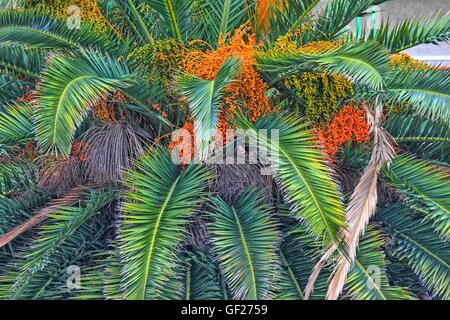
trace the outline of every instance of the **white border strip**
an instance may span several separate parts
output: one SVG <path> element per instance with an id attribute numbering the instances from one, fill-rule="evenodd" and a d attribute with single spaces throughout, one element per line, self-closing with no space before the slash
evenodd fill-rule
<path id="1" fill-rule="evenodd" d="M 415 59 L 419 60 L 432 61 L 450 61 L 450 55 L 433 55 L 435 56 L 428 55 L 422 56 L 410 55 Z"/>

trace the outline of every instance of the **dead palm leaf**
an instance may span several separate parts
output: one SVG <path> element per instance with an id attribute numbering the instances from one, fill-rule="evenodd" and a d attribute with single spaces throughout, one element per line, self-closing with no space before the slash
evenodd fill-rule
<path id="1" fill-rule="evenodd" d="M 64 197 L 52 200 L 46 207 L 42 208 L 35 213 L 31 218 L 19 225 L 14 228 L 0 237 L 0 248 L 4 246 L 10 242 L 23 233 L 45 220 L 48 216 L 50 214 L 62 206 L 71 206 L 75 204 L 79 201 L 80 197 L 80 193 L 86 189 L 86 187 L 79 186 L 72 189 L 67 193 Z"/>
<path id="2" fill-rule="evenodd" d="M 360 236 L 364 234 L 365 229 L 370 219 L 375 212 L 378 199 L 377 185 L 379 172 L 384 165 L 391 162 L 395 154 L 395 152 L 391 138 L 387 132 L 379 125 L 382 109 L 382 107 L 377 101 L 375 110 L 373 113 L 367 110 L 368 120 L 371 125 L 371 129 L 374 143 L 370 161 L 364 173 L 360 179 L 352 195 L 347 207 L 347 224 L 348 228 L 345 232 L 345 240 L 348 250 L 348 254 L 340 257 L 335 269 L 332 279 L 329 286 L 326 298 L 330 300 L 336 300 L 344 287 L 347 277 L 348 272 L 353 263 L 356 254 Z M 315 266 L 308 282 L 305 292 L 305 300 L 309 297 L 313 290 L 315 282 L 324 264 L 337 249 L 333 244 L 326 252 Z"/>

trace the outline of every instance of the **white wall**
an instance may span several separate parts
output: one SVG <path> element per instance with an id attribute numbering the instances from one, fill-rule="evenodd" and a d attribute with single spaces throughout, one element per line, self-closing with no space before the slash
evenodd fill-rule
<path id="1" fill-rule="evenodd" d="M 382 4 L 379 6 L 381 10 L 380 15 L 383 20 L 388 19 L 393 23 L 402 21 L 406 19 L 413 19 L 421 16 L 432 17 L 436 15 L 442 15 L 449 11 L 450 11 L 450 0 L 392 0 Z M 439 44 L 441 45 L 425 44 L 404 51 L 412 56 L 420 60 L 424 60 L 432 64 L 442 64 L 450 66 L 450 43 Z"/>

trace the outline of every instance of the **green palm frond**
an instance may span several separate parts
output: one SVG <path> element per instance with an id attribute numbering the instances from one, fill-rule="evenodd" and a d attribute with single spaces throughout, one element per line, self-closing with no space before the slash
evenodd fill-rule
<path id="1" fill-rule="evenodd" d="M 82 57 L 62 56 L 53 57 L 42 77 L 42 82 L 37 93 L 38 105 L 36 112 L 36 123 L 38 142 L 43 151 L 67 156 L 69 153 L 73 135 L 91 105 L 101 97 L 115 90 L 124 90 L 138 84 L 137 78 L 131 73 L 126 64 L 117 61 L 108 56 L 104 56 L 92 51 L 87 51 Z"/>
<path id="2" fill-rule="evenodd" d="M 388 256 L 387 257 L 388 262 L 387 265 L 387 270 L 388 276 L 393 285 L 406 288 L 415 297 L 421 298 L 422 297 L 428 297 L 427 290 L 422 284 L 418 275 L 405 263 L 399 261 L 399 259 L 395 258 L 387 251 Z"/>
<path id="3" fill-rule="evenodd" d="M 218 267 L 207 252 L 198 250 L 192 253 L 191 252 L 186 268 L 186 276 L 182 293 L 185 300 L 221 300 L 226 298 L 227 293 L 223 291 L 227 289 L 223 287 L 223 281 Z"/>
<path id="4" fill-rule="evenodd" d="M 21 102 L 11 106 L 10 106 L 0 113 L 0 150 L 6 146 L 12 146 L 32 141 L 33 137 L 34 137 L 33 112 L 32 108 L 26 102 Z"/>
<path id="5" fill-rule="evenodd" d="M 186 249 L 180 256 L 180 265 L 174 277 L 169 279 L 165 286 L 163 296 L 167 298 L 178 300 L 221 300 L 226 299 L 227 295 L 226 288 L 223 287 L 223 280 L 216 262 L 211 257 L 209 252 L 196 248 Z"/>
<path id="6" fill-rule="evenodd" d="M 148 23 L 140 13 L 138 8 L 135 4 L 135 1 L 131 0 L 122 1 L 120 0 L 115 0 L 114 2 L 124 16 L 126 21 L 134 36 L 141 41 L 142 45 L 147 43 L 154 44 L 154 39 L 149 29 L 146 24 Z"/>
<path id="7" fill-rule="evenodd" d="M 258 138 L 258 143 L 271 152 L 275 167 L 274 174 L 283 189 L 283 196 L 296 216 L 306 221 L 317 238 L 321 239 L 324 245 L 332 243 L 340 243 L 342 239 L 342 229 L 345 225 L 345 211 L 334 180 L 324 160 L 322 152 L 316 146 L 311 131 L 301 119 L 295 118 L 284 119 L 272 114 L 261 118 L 253 125 L 247 120 L 242 117 L 236 120 L 238 125 L 245 130 L 256 130 L 255 135 L 257 135 L 259 129 L 265 129 L 269 132 L 278 132 L 278 140 L 269 141 L 263 136 Z"/>
<path id="8" fill-rule="evenodd" d="M 100 34 L 88 24 L 83 23 L 79 29 L 73 28 L 68 28 L 66 21 L 52 18 L 43 13 L 31 10 L 10 10 L 2 11 L 0 15 L 0 42 L 24 46 L 28 48 L 51 49 L 78 49 L 82 47 L 95 47 L 102 49 L 115 48 L 117 51 L 119 43 L 107 32 Z"/>
<path id="9" fill-rule="evenodd" d="M 128 299 L 153 299 L 161 296 L 161 292 L 168 278 L 172 274 L 180 242 L 184 239 L 186 225 L 190 216 L 203 200 L 203 191 L 207 178 L 204 168 L 197 165 L 189 165 L 183 173 L 181 166 L 173 163 L 169 151 L 161 148 L 152 150 L 151 154 L 142 156 L 137 165 L 138 171 L 126 174 L 126 185 L 131 189 L 126 195 L 123 207 L 124 217 L 120 227 L 122 260 L 125 266 L 122 272 L 123 285 L 125 289 L 124 297 Z"/>
<path id="10" fill-rule="evenodd" d="M 0 194 L 0 238 L 17 226 L 27 221 L 30 217 L 30 212 L 36 208 L 45 204 L 49 200 L 47 196 L 37 191 L 34 185 L 20 191 L 20 196 L 16 196 L 13 198 L 6 196 Z M 30 235 L 28 234 L 23 234 L 16 238 L 5 246 L 0 247 L 0 277 L 10 271 L 8 263 L 18 255 L 22 248 L 29 245 Z M 29 177 L 23 177 L 23 179 L 27 179 Z"/>
<path id="11" fill-rule="evenodd" d="M 407 152 L 412 153 L 416 156 L 427 160 L 431 162 L 450 163 L 450 126 L 440 122 L 436 122 L 413 114 L 409 114 L 402 112 L 391 115 L 383 125 L 394 138 L 397 143 Z"/>
<path id="12" fill-rule="evenodd" d="M 194 127 L 195 139 L 201 139 L 202 142 L 201 159 L 205 158 L 208 151 L 207 148 L 214 131 L 217 129 L 219 109 L 222 95 L 224 89 L 236 75 L 239 69 L 240 63 L 237 58 L 231 57 L 225 60 L 219 71 L 214 79 L 210 81 L 194 77 L 180 79 L 178 83 L 181 93 L 187 97 L 189 101 L 189 106 L 194 117 Z"/>
<path id="13" fill-rule="evenodd" d="M 442 172 L 434 169 L 424 161 L 416 160 L 407 156 L 398 156 L 391 166 L 384 173 L 384 177 L 397 189 L 402 193 L 405 198 L 405 204 L 413 209 L 415 209 L 425 214 L 425 218 L 431 220 L 434 227 L 441 236 L 448 239 L 450 236 L 450 187 L 448 174 Z"/>
<path id="14" fill-rule="evenodd" d="M 398 300 L 411 299 L 410 295 L 406 289 L 389 285 L 389 278 L 386 273 L 386 266 L 385 257 L 382 250 L 384 244 L 383 239 L 380 233 L 369 227 L 365 235 L 361 240 L 358 249 L 357 255 L 348 276 L 347 282 L 345 287 L 353 298 L 357 300 Z"/>
<path id="15" fill-rule="evenodd" d="M 118 300 L 122 298 L 121 279 L 121 269 L 124 268 L 120 259 L 120 254 L 117 249 L 117 242 L 115 239 L 106 251 L 103 247 L 101 250 L 92 252 L 91 257 L 95 262 L 90 265 L 83 268 L 83 275 L 80 282 L 80 288 L 74 294 L 72 298 L 76 300 L 98 300 L 109 299 Z"/>
<path id="16" fill-rule="evenodd" d="M 275 56 L 263 56 L 258 58 L 258 62 L 262 72 L 270 80 L 272 84 L 290 76 L 307 72 L 312 72 L 323 71 L 345 75 L 355 82 L 361 85 L 366 85 L 372 89 L 380 89 L 384 87 L 385 83 L 384 77 L 387 72 L 388 55 L 386 51 L 371 42 L 349 42 L 336 49 L 319 54 L 310 54 L 292 53 L 287 55 Z"/>
<path id="17" fill-rule="evenodd" d="M 371 30 L 367 39 L 376 41 L 381 44 L 392 53 L 400 52 L 401 51 L 423 43 L 431 43 L 436 44 L 440 42 L 444 42 L 450 40 L 450 12 L 441 17 L 437 16 L 433 18 L 429 17 L 414 20 L 408 19 L 392 26 L 389 20 L 382 22 L 380 28 Z"/>
<path id="18" fill-rule="evenodd" d="M 279 237 L 275 223 L 270 216 L 269 208 L 262 204 L 263 200 L 261 195 L 253 189 L 248 189 L 241 194 L 232 207 L 219 197 L 211 199 L 212 208 L 210 215 L 213 221 L 209 226 L 209 231 L 212 236 L 212 243 L 220 266 L 234 299 L 268 299 L 273 295 L 272 290 L 275 283 L 279 263 L 276 253 L 276 248 L 279 241 Z"/>
<path id="19" fill-rule="evenodd" d="M 208 42 L 213 44 L 217 43 L 221 36 L 223 37 L 232 32 L 245 22 L 245 20 L 248 16 L 248 11 L 252 8 L 254 4 L 249 4 L 244 0 L 226 0 L 222 1 L 208 0 L 203 0 L 201 9 L 202 19 L 204 22 L 203 28 Z"/>
<path id="20" fill-rule="evenodd" d="M 17 46 L 0 46 L 0 71 L 2 74 L 14 79 L 34 81 L 38 80 L 41 71 L 43 67 L 44 59 L 41 51 L 34 49 L 27 49 Z"/>
<path id="21" fill-rule="evenodd" d="M 13 194 L 26 188 L 30 190 L 35 186 L 36 180 L 37 169 L 35 165 L 25 160 L 18 161 L 10 162 L 0 163 L 0 195 L 5 195 L 7 196 Z"/>
<path id="22" fill-rule="evenodd" d="M 433 292 L 433 294 L 441 297 L 447 301 L 450 297 L 450 286 L 448 280 L 450 276 L 450 254 L 447 243 L 442 241 L 434 232 L 434 228 L 427 223 L 424 223 L 420 220 L 412 218 L 408 209 L 400 206 L 394 206 L 385 210 L 380 217 L 387 225 L 386 232 L 390 233 L 394 238 L 394 242 L 393 255 L 409 265 L 420 278 L 424 285 Z"/>
<path id="23" fill-rule="evenodd" d="M 282 7 L 279 6 L 275 8 L 273 13 L 270 18 L 270 30 L 271 34 L 282 35 L 293 32 L 305 22 L 310 20 L 311 16 L 311 12 L 315 9 L 319 2 L 319 0 L 284 0 Z"/>
<path id="24" fill-rule="evenodd" d="M 188 36 L 192 30 L 192 26 L 189 22 L 190 13 L 192 9 L 193 1 L 191 0 L 145 0 L 145 3 L 150 7 L 159 13 L 161 19 L 165 26 L 167 30 L 170 30 L 169 35 L 170 36 L 181 41 L 187 40 Z"/>
<path id="25" fill-rule="evenodd" d="M 372 0 L 356 0 L 352 1 L 344 0 L 331 0 L 326 3 L 323 9 L 319 14 L 313 26 L 314 31 L 313 38 L 315 40 L 333 40 L 343 35 L 346 30 L 345 29 L 353 19 L 361 15 L 376 1 Z"/>
<path id="26" fill-rule="evenodd" d="M 31 188 L 21 196 L 13 199 L 7 197 L 3 195 L 0 195 L 0 234 L 3 235 L 4 234 L 30 217 L 30 212 L 34 209 L 42 205 L 46 202 L 48 197 L 43 194 L 36 191 L 35 188 Z M 8 248 L 4 247 L 0 249 L 1 250 L 5 250 Z"/>
<path id="27" fill-rule="evenodd" d="M 0 110 L 3 110 L 5 105 L 12 103 L 17 100 L 17 98 L 22 96 L 25 93 L 24 82 L 2 75 L 0 75 Z"/>
<path id="28" fill-rule="evenodd" d="M 287 300 L 300 300 L 304 299 L 304 290 L 308 282 L 308 279 L 314 266 L 316 259 L 320 253 L 320 247 L 305 226 L 300 225 L 295 227 L 289 232 L 283 236 L 280 254 L 282 262 L 282 269 L 278 285 L 281 289 L 277 293 L 276 299 Z M 331 273 L 330 270 L 320 272 L 320 274 L 315 284 L 313 293 L 310 298 L 324 300 L 327 289 L 327 280 Z"/>
<path id="29" fill-rule="evenodd" d="M 450 70 L 438 70 L 432 69 L 424 71 L 409 71 L 403 68 L 399 68 L 391 74 L 386 86 L 386 97 L 390 103 L 404 103 L 408 104 L 421 116 L 429 118 L 437 121 L 441 121 L 446 124 L 450 124 L 450 108 L 447 107 L 450 105 Z"/>
<path id="30" fill-rule="evenodd" d="M 390 116 L 388 120 L 384 124 L 384 126 L 394 138 L 398 142 L 417 142 L 450 143 L 450 126 L 439 122 L 434 122 L 430 120 L 419 117 L 415 115 L 411 115 L 403 113 L 397 113 Z"/>
<path id="31" fill-rule="evenodd" d="M 51 214 L 49 223 L 42 226 L 40 232 L 40 236 L 34 243 L 32 247 L 25 250 L 17 260 L 10 265 L 10 272 L 0 277 L 0 297 L 8 299 L 25 299 L 55 297 L 63 294 L 67 276 L 66 268 L 80 260 L 82 256 L 90 254 L 92 248 L 99 239 L 104 230 L 100 223 L 89 223 L 100 209 L 109 204 L 115 197 L 115 192 L 109 191 L 92 191 L 84 204 L 77 207 L 62 207 Z"/>

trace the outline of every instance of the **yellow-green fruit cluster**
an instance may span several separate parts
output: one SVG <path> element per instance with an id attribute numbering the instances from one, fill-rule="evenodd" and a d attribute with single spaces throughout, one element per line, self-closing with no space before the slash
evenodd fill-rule
<path id="1" fill-rule="evenodd" d="M 346 77 L 338 75 L 333 75 L 325 73 L 305 73 L 300 75 L 288 78 L 284 83 L 286 87 L 294 92 L 294 94 L 303 100 L 306 106 L 304 107 L 299 104 L 297 107 L 302 110 L 308 119 L 316 124 L 320 124 L 329 120 L 338 107 L 339 100 L 353 94 L 353 88 L 351 83 Z M 293 52 L 304 54 L 319 54 L 325 51 L 333 50 L 339 47 L 338 43 L 323 41 L 318 41 L 306 44 L 302 46 L 298 46 L 293 35 L 287 35 L 278 38 L 269 54 L 288 54 Z"/>
<path id="2" fill-rule="evenodd" d="M 311 121 L 317 124 L 325 122 L 329 120 L 333 114 L 338 108 L 338 104 L 339 100 L 349 95 L 353 94 L 353 90 L 351 82 L 343 76 L 337 75 L 332 75 L 324 73 L 306 73 L 299 76 L 295 76 L 288 78 L 285 82 L 286 87 L 294 91 L 297 96 L 304 100 L 306 105 L 305 112 L 306 117 Z"/>
<path id="3" fill-rule="evenodd" d="M 149 44 L 138 48 L 129 56 L 135 66 L 143 71 L 152 85 L 156 86 L 166 91 L 171 98 L 175 96 L 174 87 L 174 78 L 179 74 L 180 70 L 179 64 L 183 57 L 186 51 L 185 46 L 179 41 L 173 39 L 157 40 L 153 45 Z"/>

